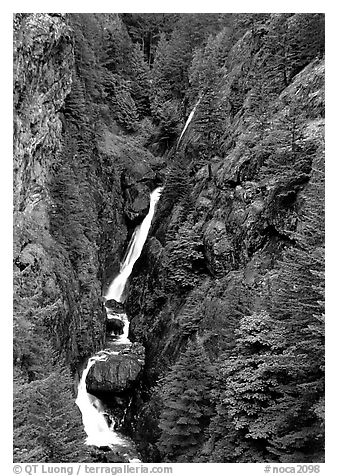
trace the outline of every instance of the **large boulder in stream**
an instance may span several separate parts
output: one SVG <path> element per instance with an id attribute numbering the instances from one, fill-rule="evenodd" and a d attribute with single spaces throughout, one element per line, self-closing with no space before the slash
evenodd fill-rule
<path id="1" fill-rule="evenodd" d="M 106 329 L 107 333 L 111 334 L 113 331 L 115 335 L 122 335 L 123 333 L 124 325 L 125 325 L 123 321 L 121 319 L 115 318 L 108 318 L 106 322 Z"/>
<path id="2" fill-rule="evenodd" d="M 130 390 L 139 379 L 144 366 L 145 352 L 144 347 L 138 343 L 134 343 L 126 346 L 120 346 L 121 351 L 113 352 L 114 351 L 107 352 L 107 360 L 103 361 L 97 361 L 91 368 L 87 376 L 86 382 L 88 392 L 100 397 L 104 394 L 109 393 L 123 393 Z M 118 348 L 119 346 L 114 347 Z"/>

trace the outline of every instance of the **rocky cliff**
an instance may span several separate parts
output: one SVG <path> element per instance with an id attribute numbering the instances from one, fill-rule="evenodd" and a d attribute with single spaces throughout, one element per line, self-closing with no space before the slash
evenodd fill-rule
<path id="1" fill-rule="evenodd" d="M 102 287 L 108 284 L 116 272 L 133 228 L 146 214 L 149 204 L 149 192 L 159 180 L 151 165 L 156 165 L 152 155 L 136 145 L 134 146 L 116 134 L 116 125 L 112 122 L 107 126 L 92 105 L 93 100 L 85 87 L 84 80 L 74 70 L 74 31 L 62 15 L 34 14 L 16 15 L 15 28 L 15 73 L 14 96 L 15 120 L 14 145 L 15 269 L 21 288 L 30 280 L 37 281 L 50 310 L 49 322 L 56 347 L 66 353 L 68 360 L 73 361 L 91 353 L 102 344 L 105 337 L 105 317 L 101 301 Z"/>
<path id="2" fill-rule="evenodd" d="M 68 333 L 62 336 L 56 332 L 58 317 L 69 315 L 69 307 L 62 290 L 62 282 L 52 261 L 55 244 L 50 232 L 50 223 L 49 210 L 53 203 L 48 186 L 51 179 L 53 166 L 62 148 L 62 123 L 60 117 L 60 111 L 71 88 L 74 63 L 72 35 L 61 15 L 33 14 L 20 14 L 15 16 L 14 31 L 14 224 L 14 272 L 16 289 L 17 309 L 20 317 L 21 307 L 32 314 L 35 308 L 28 310 L 24 301 L 39 296 L 52 324 L 54 340 L 74 342 L 74 338 Z M 70 284 L 75 278 L 70 272 L 68 278 Z M 67 267 L 67 260 L 65 256 L 63 266 Z M 23 362 L 25 355 L 20 357 Z"/>
<path id="3" fill-rule="evenodd" d="M 105 288 L 116 274 L 132 232 L 148 212 L 150 191 L 162 180 L 163 159 L 157 160 L 137 142 L 128 141 L 114 119 L 103 115 L 101 97 L 96 98 L 79 63 L 78 55 L 84 55 L 84 42 L 79 41 L 76 20 L 60 14 L 16 14 L 14 21 L 14 296 L 15 315 L 14 362 L 16 392 L 28 395 L 21 387 L 27 383 L 33 386 L 43 384 L 59 361 L 70 367 L 73 372 L 80 372 L 86 359 L 105 346 L 106 336 L 106 313 L 101 299 Z M 113 355 L 105 368 L 95 367 L 89 385 L 94 394 L 123 394 L 119 401 L 110 401 L 121 420 L 129 402 L 131 389 L 139 379 L 144 360 L 143 347 L 136 344 L 117 356 Z M 70 395 L 73 410 L 68 417 L 83 439 L 80 416 L 74 406 L 74 395 Z M 25 441 L 23 450 L 18 442 L 18 458 L 29 458 Z M 60 386 L 63 378 L 58 375 Z"/>
<path id="4" fill-rule="evenodd" d="M 228 68 L 220 79 L 213 110 L 225 115 L 220 134 L 222 144 L 217 154 L 204 154 L 198 109 L 184 140 L 180 160 L 189 172 L 185 179 L 185 193 L 176 193 L 176 203 L 171 201 L 173 180 L 178 188 L 184 174 L 179 163 L 167 178 L 161 206 L 169 215 L 164 218 L 160 211 L 149 242 L 133 276 L 126 310 L 132 315 L 131 334 L 145 345 L 147 357 L 144 380 L 148 386 L 139 403 L 138 414 L 139 444 L 147 458 L 159 458 L 154 442 L 170 457 L 173 448 L 164 438 L 171 439 L 169 416 L 173 398 L 180 399 L 169 393 L 167 408 L 161 412 L 158 407 L 158 388 L 149 391 L 160 376 L 170 386 L 178 385 L 174 371 L 184 357 L 188 342 L 196 339 L 206 349 L 205 370 L 210 363 L 220 369 L 226 360 L 238 358 L 239 330 L 245 316 L 254 316 L 266 309 L 277 319 L 290 319 L 290 310 L 286 313 L 278 296 L 286 286 L 282 262 L 295 250 L 304 247 L 322 254 L 323 222 L 312 225 L 321 238 L 314 242 L 304 231 L 313 218 L 309 218 L 309 208 L 319 206 L 323 214 L 323 198 L 313 198 L 321 186 L 324 167 L 324 61 L 317 58 L 308 61 L 270 96 L 261 97 L 257 107 L 256 84 L 251 82 L 253 77 L 263 85 L 266 78 L 259 77 L 264 47 L 282 18 L 276 14 L 268 23 L 268 27 L 248 32 L 235 45 L 229 54 Z M 227 453 L 228 440 L 222 436 L 218 447 L 212 430 L 203 452 L 214 461 L 251 461 L 255 457 L 266 459 L 277 457 L 264 450 L 264 436 L 259 450 L 244 450 L 239 460 Z M 300 302 L 306 299 L 308 284 L 296 285 Z M 238 435 L 247 426 L 235 418 Z M 165 431 L 158 444 L 157 425 Z M 293 16 L 288 28 L 294 28 L 297 22 Z M 230 421 L 233 409 L 216 410 L 229 413 Z M 311 451 L 304 440 L 303 452 Z M 183 404 L 176 413 L 184 415 Z M 141 437 L 150 428 L 146 441 Z M 193 461 L 184 455 L 182 461 Z M 216 411 L 217 425 L 221 419 Z M 257 433 L 252 437 L 254 446 Z M 311 326 L 317 321 L 314 315 Z M 310 267 L 310 253 L 307 259 Z"/>
<path id="5" fill-rule="evenodd" d="M 213 350 L 223 345 L 223 339 L 231 339 L 231 321 L 243 312 L 253 312 L 261 307 L 268 289 L 268 282 L 274 274 L 276 265 L 284 250 L 295 245 L 302 226 L 302 215 L 309 189 L 309 182 L 319 163 L 323 163 L 324 131 L 323 107 L 324 95 L 324 61 L 315 60 L 296 76 L 275 102 L 276 113 L 269 118 L 267 129 L 262 133 L 256 129 L 260 126 L 253 121 L 247 126 L 245 103 L 241 114 L 236 117 L 236 145 L 222 158 L 215 156 L 211 158 L 211 176 L 206 165 L 200 168 L 190 182 L 195 207 L 186 220 L 182 219 L 182 203 L 175 204 L 169 217 L 165 221 L 165 228 L 158 222 L 154 224 L 155 233 L 150 239 L 134 275 L 127 307 L 132 316 L 132 333 L 147 343 L 147 350 L 156 362 L 156 373 L 162 371 L 157 359 L 172 360 L 179 347 L 178 343 L 195 329 L 185 330 L 184 313 L 191 300 L 219 298 L 224 306 L 221 321 L 208 322 L 208 319 L 217 319 L 216 308 L 210 316 L 196 314 L 196 327 Z M 288 144 L 279 141 L 279 136 L 290 134 L 291 142 L 291 131 L 281 129 L 283 120 L 295 120 L 288 117 L 292 108 L 297 112 L 302 110 L 303 116 L 298 118 L 302 144 L 297 153 L 305 158 L 296 162 L 296 172 L 292 161 L 271 173 L 269 169 L 271 154 L 282 155 Z M 190 250 L 177 249 L 183 247 L 185 239 Z M 189 136 L 194 140 L 193 125 Z M 227 101 L 226 91 L 220 100 Z"/>

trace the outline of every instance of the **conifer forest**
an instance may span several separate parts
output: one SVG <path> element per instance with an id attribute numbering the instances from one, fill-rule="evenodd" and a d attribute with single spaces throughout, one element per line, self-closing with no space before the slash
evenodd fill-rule
<path id="1" fill-rule="evenodd" d="M 123 463 L 324 463 L 324 110 L 324 13 L 18 13 L 13 15 L 14 117 L 14 223 L 13 460 L 20 463 Z"/>

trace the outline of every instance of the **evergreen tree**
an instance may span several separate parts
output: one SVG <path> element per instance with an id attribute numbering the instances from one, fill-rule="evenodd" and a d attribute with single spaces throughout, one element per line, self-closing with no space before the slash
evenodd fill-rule
<path id="1" fill-rule="evenodd" d="M 166 149 L 172 147 L 176 140 L 179 130 L 180 121 L 179 104 L 177 101 L 165 101 L 159 108 L 157 112 L 157 117 L 159 122 L 156 137 L 158 143 L 164 144 Z"/>
<path id="2" fill-rule="evenodd" d="M 133 46 L 125 26 L 121 18 L 121 14 L 109 14 L 105 21 L 103 26 L 104 30 L 103 49 L 101 53 L 101 65 L 113 73 L 117 73 L 123 76 L 127 75 L 131 73 L 131 58 Z"/>
<path id="3" fill-rule="evenodd" d="M 93 99 L 97 100 L 102 97 L 102 86 L 101 81 L 102 69 L 100 63 L 100 54 L 102 53 L 103 39 L 103 32 L 95 16 L 81 13 L 79 14 L 74 13 L 68 15 L 75 41 L 74 49 L 76 65 L 76 75 L 81 78 L 87 92 Z"/>
<path id="4" fill-rule="evenodd" d="M 231 37 L 231 43 L 234 44 L 239 39 L 248 31 L 252 31 L 260 25 L 265 23 L 269 18 L 271 14 L 259 13 L 235 13 L 230 15 L 230 17 L 227 22 L 228 26 L 229 25 Z"/>
<path id="5" fill-rule="evenodd" d="M 270 152 L 267 157 L 262 168 L 262 174 L 269 177 L 278 176 L 280 186 L 276 190 L 280 196 L 279 200 L 283 200 L 283 190 L 292 188 L 292 184 L 298 184 L 298 187 L 308 181 L 311 170 L 311 163 L 318 147 L 316 140 L 305 140 L 304 133 L 304 126 L 306 119 L 304 112 L 300 104 L 294 101 L 284 101 L 279 102 L 280 112 L 276 113 L 271 122 L 273 126 L 263 140 L 262 145 Z"/>
<path id="6" fill-rule="evenodd" d="M 143 54 L 141 50 L 138 45 L 134 45 L 133 48 L 131 57 L 132 79 L 131 91 L 131 95 L 136 105 L 138 113 L 140 118 L 144 117 L 150 114 L 150 88 L 149 75 L 150 73 L 148 65 L 145 63 Z"/>
<path id="7" fill-rule="evenodd" d="M 188 67 L 191 61 L 192 55 L 192 48 L 185 34 L 178 30 L 174 30 L 168 46 L 168 61 L 164 73 L 165 81 L 169 84 L 171 93 L 174 99 L 182 100 L 184 96 L 185 92 L 188 88 Z"/>
<path id="8" fill-rule="evenodd" d="M 197 333 L 199 329 L 199 324 L 203 317 L 204 306 L 205 292 L 204 288 L 196 287 L 189 295 L 179 315 L 179 323 L 182 330 L 182 336 L 189 336 L 193 335 Z"/>
<path id="9" fill-rule="evenodd" d="M 192 289 L 197 283 L 200 278 L 201 272 L 205 266 L 203 252 L 203 243 L 200 231 L 197 225 L 194 226 L 188 218 L 181 225 L 172 238 L 168 240 L 164 251 L 163 262 L 163 266 L 165 274 L 165 285 L 166 289 L 171 290 L 176 289 L 179 294 Z"/>
<path id="10" fill-rule="evenodd" d="M 163 33 L 169 35 L 172 31 L 180 17 L 180 14 L 157 13 L 143 14 L 135 13 L 133 14 L 121 14 L 122 18 L 127 27 L 130 36 L 133 41 L 138 43 L 142 50 L 142 51 L 146 58 L 149 66 L 153 63 L 154 55 L 160 36 Z"/>
<path id="11" fill-rule="evenodd" d="M 71 390 L 73 383 L 68 371 L 61 368 L 55 368 L 50 376 L 40 380 L 36 380 L 28 384 L 20 385 L 16 388 L 14 396 L 15 411 L 14 416 L 14 460 L 20 462 L 45 462 L 54 463 L 80 461 L 85 461 L 88 455 L 85 445 L 80 414 L 75 404 Z"/>
<path id="12" fill-rule="evenodd" d="M 278 95 L 290 82 L 289 72 L 288 43 L 290 39 L 290 35 L 288 19 L 291 14 L 276 14 L 272 16 L 267 33 L 264 39 L 264 43 L 262 48 L 257 55 L 262 58 L 261 66 L 265 81 L 267 92 Z"/>
<path id="13" fill-rule="evenodd" d="M 325 44 L 325 19 L 324 15 L 319 13 L 315 14 L 298 13 L 292 16 L 289 21 L 289 31 L 290 29 L 289 40 L 287 46 L 288 70 L 289 79 L 291 79 L 298 73 L 317 56 L 323 56 Z"/>
<path id="14" fill-rule="evenodd" d="M 203 433 L 208 424 L 212 411 L 210 407 L 210 392 L 212 384 L 212 377 L 213 371 L 207 356 L 201 344 L 197 342 L 190 342 L 186 351 L 182 353 L 178 361 L 160 383 L 160 395 L 163 402 L 163 408 L 160 415 L 159 427 L 162 431 L 158 444 L 159 449 L 165 460 L 177 462 L 191 462 L 203 440 Z"/>
<path id="15" fill-rule="evenodd" d="M 202 48 L 196 48 L 194 52 L 190 68 L 189 69 L 189 86 L 190 86 L 189 90 L 191 91 L 194 98 L 198 95 L 200 90 L 204 84 L 204 80 L 206 73 L 204 57 L 204 53 Z"/>
<path id="16" fill-rule="evenodd" d="M 220 152 L 221 137 L 223 132 L 222 119 L 222 110 L 219 99 L 216 94 L 214 86 L 209 86 L 204 92 L 201 101 L 196 110 L 196 116 L 194 119 L 194 130 L 199 133 L 199 137 L 198 141 L 200 154 L 203 158 L 207 159 Z M 203 161 L 199 166 L 204 165 Z"/>
<path id="17" fill-rule="evenodd" d="M 225 28 L 215 36 L 210 35 L 204 48 L 197 48 L 194 53 L 189 71 L 189 92 L 194 94 L 195 97 L 199 95 L 205 90 L 209 88 L 213 85 L 215 86 L 220 78 L 222 68 L 225 64 L 225 60 L 230 47 L 229 39 L 228 28 Z"/>
<path id="18" fill-rule="evenodd" d="M 164 102 L 170 99 L 171 96 L 168 85 L 165 79 L 165 73 L 167 66 L 169 58 L 169 44 L 164 33 L 162 33 L 157 47 L 154 60 L 153 67 L 151 71 L 151 106 L 152 114 L 155 119 L 159 119 L 159 111 Z"/>

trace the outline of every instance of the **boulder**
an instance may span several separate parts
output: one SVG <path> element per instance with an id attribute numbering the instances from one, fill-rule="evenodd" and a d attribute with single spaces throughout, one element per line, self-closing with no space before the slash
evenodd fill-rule
<path id="1" fill-rule="evenodd" d="M 107 333 L 111 334 L 113 331 L 115 335 L 123 335 L 124 323 L 121 319 L 117 318 L 111 318 L 106 320 L 106 329 Z"/>
<path id="2" fill-rule="evenodd" d="M 149 209 L 150 199 L 150 190 L 148 186 L 144 183 L 136 182 L 126 190 L 126 200 L 125 213 L 129 220 L 139 222 L 147 215 Z"/>
<path id="3" fill-rule="evenodd" d="M 111 353 L 107 352 L 107 360 L 103 361 L 98 361 L 91 367 L 86 380 L 88 392 L 100 396 L 107 393 L 122 393 L 130 390 L 139 379 L 144 366 L 145 351 L 143 346 L 138 343 L 134 343 L 123 349 L 123 353 Z"/>

